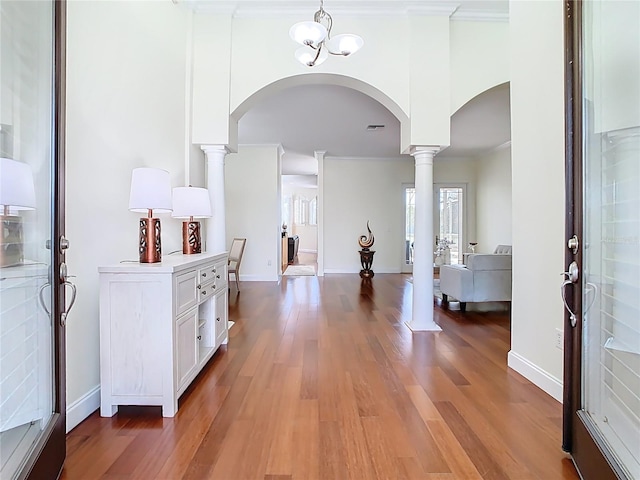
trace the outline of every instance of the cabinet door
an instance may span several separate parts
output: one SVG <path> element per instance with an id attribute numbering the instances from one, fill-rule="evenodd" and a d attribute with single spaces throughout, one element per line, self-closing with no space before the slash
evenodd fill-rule
<path id="1" fill-rule="evenodd" d="M 198 333 L 198 310 L 194 309 L 178 319 L 176 326 L 176 339 L 177 379 L 178 391 L 182 390 L 186 382 L 190 381 L 191 377 L 194 372 L 198 362 L 197 339 Z"/>
<path id="2" fill-rule="evenodd" d="M 215 341 L 216 348 L 223 343 L 227 343 L 228 337 L 228 327 L 227 323 L 228 315 L 228 298 L 227 291 L 225 288 L 215 296 L 215 323 L 216 343 Z"/>

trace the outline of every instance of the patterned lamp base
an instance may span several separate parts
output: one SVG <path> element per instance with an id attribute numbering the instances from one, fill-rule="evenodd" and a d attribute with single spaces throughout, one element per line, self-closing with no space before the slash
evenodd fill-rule
<path id="1" fill-rule="evenodd" d="M 159 218 L 141 218 L 140 221 L 139 246 L 139 255 L 140 263 L 156 263 L 161 262 L 161 226 Z"/>
<path id="2" fill-rule="evenodd" d="M 201 253 L 201 243 L 200 222 L 196 221 L 190 221 L 186 222 L 183 222 L 182 230 L 183 240 L 183 254 L 196 254 Z"/>

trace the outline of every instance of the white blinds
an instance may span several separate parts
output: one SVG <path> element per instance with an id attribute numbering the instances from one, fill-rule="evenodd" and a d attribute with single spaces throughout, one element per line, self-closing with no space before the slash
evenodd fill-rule
<path id="1" fill-rule="evenodd" d="M 587 386 L 586 407 L 608 442 L 612 445 L 633 478 L 640 478 L 640 128 L 636 127 L 602 134 L 601 157 L 588 162 L 585 184 L 593 186 L 600 183 L 599 196 L 595 188 L 591 190 L 591 200 L 587 199 L 587 236 L 586 265 L 589 273 L 584 288 L 584 308 L 594 304 L 585 316 L 585 327 L 590 336 L 586 346 L 587 367 L 585 382 Z"/>

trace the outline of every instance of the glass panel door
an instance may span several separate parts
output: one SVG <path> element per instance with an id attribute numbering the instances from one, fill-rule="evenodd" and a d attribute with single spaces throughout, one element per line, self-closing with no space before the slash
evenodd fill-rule
<path id="1" fill-rule="evenodd" d="M 414 236 L 415 226 L 415 189 L 414 185 L 403 185 L 403 192 L 404 224 L 403 241 L 403 262 L 401 272 L 406 273 L 411 273 L 413 269 Z"/>
<path id="2" fill-rule="evenodd" d="M 630 478 L 640 478 L 640 69 L 640 2 L 585 2 L 584 7 L 585 68 L 584 83 L 584 235 L 585 249 L 583 259 L 583 410 Z"/>
<path id="3" fill-rule="evenodd" d="M 567 169 L 569 175 L 567 211 L 568 267 L 564 298 L 569 313 L 565 320 L 565 339 L 564 448 L 571 453 L 584 480 L 640 479 L 640 45 L 640 3 L 635 1 L 599 1 L 567 2 L 566 26 L 570 34 L 568 38 L 570 86 L 566 98 L 571 120 L 567 135 L 568 146 Z"/>
<path id="4" fill-rule="evenodd" d="M 448 264 L 455 264 L 462 263 L 464 240 L 465 210 L 464 206 L 465 196 L 465 186 L 448 186 L 436 185 L 435 192 L 436 197 L 434 205 L 437 210 L 435 217 L 436 223 L 434 231 L 436 232 L 435 247 L 435 265 Z"/>
<path id="5" fill-rule="evenodd" d="M 56 203 L 58 187 L 57 152 L 60 144 L 55 134 L 58 114 L 55 85 L 55 20 L 63 13 L 62 4 L 43 1 L 36 2 L 2 1 L 0 7 L 0 211 L 2 226 L 0 241 L 0 478 L 19 478 L 30 475 L 34 478 L 55 478 L 64 458 L 64 403 L 59 381 L 64 377 L 59 355 L 61 336 L 57 321 L 60 303 L 59 282 L 52 282 L 51 273 L 56 270 L 60 257 L 55 240 L 59 217 Z M 46 458 L 47 466 L 39 461 L 43 454 Z"/>

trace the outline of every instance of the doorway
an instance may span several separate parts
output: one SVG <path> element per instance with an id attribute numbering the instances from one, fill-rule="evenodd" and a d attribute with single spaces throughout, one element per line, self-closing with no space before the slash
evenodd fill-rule
<path id="1" fill-rule="evenodd" d="M 316 275 L 318 267 L 318 186 L 317 175 L 290 175 L 282 174 L 281 179 L 281 206 L 283 231 L 282 262 L 282 275 L 296 276 L 301 275 Z"/>

